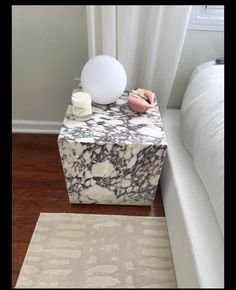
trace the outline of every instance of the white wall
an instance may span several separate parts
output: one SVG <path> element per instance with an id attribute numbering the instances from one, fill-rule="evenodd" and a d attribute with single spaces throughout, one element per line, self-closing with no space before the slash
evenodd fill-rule
<path id="1" fill-rule="evenodd" d="M 79 76 L 84 65 L 88 59 L 87 31 L 86 20 L 86 11 L 85 6 L 71 6 L 67 5 L 61 6 L 25 6 L 12 6 L 12 104 L 12 116 L 13 120 L 30 120 L 53 121 L 62 122 L 66 108 L 70 100 L 72 90 L 77 84 L 73 80 L 75 76 Z M 183 95 L 186 88 L 189 77 L 195 66 L 202 63 L 224 55 L 224 32 L 208 31 L 188 30 L 186 34 L 183 50 L 168 105 L 171 108 L 180 108 Z"/>
<path id="2" fill-rule="evenodd" d="M 72 89 L 78 84 L 73 80 L 75 76 L 79 76 L 84 65 L 88 59 L 86 16 L 85 6 L 12 6 L 12 118 L 18 120 L 26 120 L 63 121 L 65 111 L 70 100 Z"/>
<path id="3" fill-rule="evenodd" d="M 183 96 L 190 76 L 194 68 L 198 65 L 205 62 L 224 56 L 224 32 L 212 31 L 191 30 L 187 30 L 182 53 L 174 82 L 168 104 L 168 108 L 180 108 Z"/>

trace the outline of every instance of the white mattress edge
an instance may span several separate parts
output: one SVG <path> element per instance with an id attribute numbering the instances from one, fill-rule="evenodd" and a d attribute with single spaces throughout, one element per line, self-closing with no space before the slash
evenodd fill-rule
<path id="1" fill-rule="evenodd" d="M 180 111 L 175 109 L 167 109 L 163 119 L 163 123 L 168 143 L 167 152 L 169 158 L 175 186 L 176 188 L 186 228 L 189 238 L 192 251 L 201 285 L 210 287 L 213 285 L 223 285 L 224 277 L 224 240 L 214 212 L 209 200 L 207 193 L 196 171 L 193 166 L 192 158 L 188 151 L 185 148 L 182 142 L 180 132 Z"/>

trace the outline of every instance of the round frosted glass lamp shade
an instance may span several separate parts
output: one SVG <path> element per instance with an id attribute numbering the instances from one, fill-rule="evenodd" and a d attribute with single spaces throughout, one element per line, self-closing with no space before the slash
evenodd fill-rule
<path id="1" fill-rule="evenodd" d="M 104 105 L 112 103 L 118 99 L 123 93 L 126 87 L 127 82 L 127 78 L 125 70 L 121 63 L 113 57 L 105 55 L 100 55 L 92 58 L 85 64 L 81 73 L 81 83 L 83 90 L 89 92 L 91 96 L 93 102 Z"/>

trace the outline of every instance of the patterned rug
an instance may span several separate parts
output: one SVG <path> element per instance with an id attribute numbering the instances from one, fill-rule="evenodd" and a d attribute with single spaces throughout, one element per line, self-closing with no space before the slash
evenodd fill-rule
<path id="1" fill-rule="evenodd" d="M 138 288 L 177 288 L 165 218 L 157 217 L 134 217 L 128 216 L 106 215 L 72 214 L 64 213 L 41 213 L 39 218 L 17 281 L 16 288 Z"/>

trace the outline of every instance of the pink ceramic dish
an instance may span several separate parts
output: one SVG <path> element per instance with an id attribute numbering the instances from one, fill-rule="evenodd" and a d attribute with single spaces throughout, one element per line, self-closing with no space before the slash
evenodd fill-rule
<path id="1" fill-rule="evenodd" d="M 129 93 L 128 98 L 128 103 L 131 109 L 135 112 L 139 113 L 143 113 L 148 109 L 154 107 L 154 98 L 155 94 L 153 92 L 144 89 L 144 96 L 146 96 L 148 98 L 149 102 L 146 101 L 142 99 L 136 97 L 132 95 L 132 92 Z"/>

